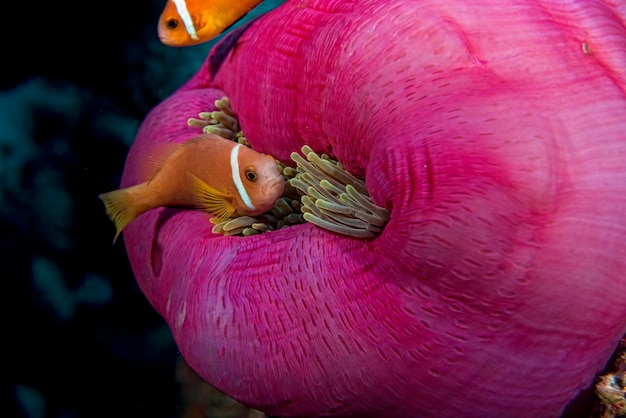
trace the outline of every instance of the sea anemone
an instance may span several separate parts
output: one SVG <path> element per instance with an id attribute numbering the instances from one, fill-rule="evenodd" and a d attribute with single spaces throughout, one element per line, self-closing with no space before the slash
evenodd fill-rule
<path id="1" fill-rule="evenodd" d="M 462 0 L 292 0 L 223 39 L 195 76 L 147 116 L 127 159 L 122 185 L 137 184 L 139 163 L 153 141 L 183 142 L 199 132 L 186 121 L 226 95 L 250 146 L 297 170 L 290 156 L 306 145 L 305 154 L 326 155 L 361 182 L 332 191 L 332 195 L 302 203 L 320 220 L 345 196 L 355 200 L 363 184 L 372 204 L 388 212 L 388 218 L 362 202 L 351 218 L 377 217 L 365 239 L 321 228 L 312 221 L 251 236 L 225 236 L 215 231 L 205 212 L 162 208 L 143 214 L 125 230 L 126 248 L 139 285 L 156 310 L 166 319 L 185 361 L 209 383 L 242 402 L 275 416 L 444 417 L 559 417 L 582 391 L 589 389 L 626 331 L 626 102 L 626 10 L 613 2 L 523 0 L 505 5 L 495 0 L 482 0 L 470 6 Z M 295 181 L 295 189 L 310 188 Z"/>

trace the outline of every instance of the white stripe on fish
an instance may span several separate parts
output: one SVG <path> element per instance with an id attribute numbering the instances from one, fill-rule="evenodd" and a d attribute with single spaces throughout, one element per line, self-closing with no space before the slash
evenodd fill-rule
<path id="1" fill-rule="evenodd" d="M 188 10 L 185 0 L 172 0 L 176 6 L 177 11 L 183 22 L 185 26 L 187 32 L 192 39 L 196 41 L 199 40 L 194 23 Z"/>
<path id="2" fill-rule="evenodd" d="M 230 157 L 230 161 L 232 173 L 232 179 L 235 185 L 240 197 L 247 208 L 253 211 L 256 210 L 248 194 L 241 178 L 239 166 L 238 157 L 239 150 L 243 145 L 239 144 L 232 149 Z"/>

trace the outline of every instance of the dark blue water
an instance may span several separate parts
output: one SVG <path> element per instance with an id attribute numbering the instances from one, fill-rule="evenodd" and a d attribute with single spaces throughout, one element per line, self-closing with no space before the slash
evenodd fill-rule
<path id="1" fill-rule="evenodd" d="M 133 278 L 122 241 L 112 246 L 114 227 L 105 214 L 97 194 L 118 188 L 126 154 L 139 124 L 149 110 L 195 72 L 210 48 L 209 44 L 180 49 L 161 46 L 156 35 L 157 20 L 165 1 L 77 2 L 19 2 L 5 19 L 0 84 L 0 248 L 3 303 L 5 371 L 11 398 L 1 416 L 72 418 L 77 417 L 180 417 L 180 391 L 174 375 L 178 353 L 167 327 L 142 295 Z"/>

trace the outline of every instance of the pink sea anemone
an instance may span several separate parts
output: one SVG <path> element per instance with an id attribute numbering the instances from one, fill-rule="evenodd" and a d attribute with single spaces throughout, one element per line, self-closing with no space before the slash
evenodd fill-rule
<path id="1" fill-rule="evenodd" d="M 182 355 L 204 379 L 238 400 L 276 416 L 469 417 L 558 417 L 581 390 L 590 387 L 626 330 L 626 7 L 619 1 L 477 0 L 291 0 L 220 44 L 194 78 L 147 115 L 129 155 L 122 186 L 138 183 L 137 169 L 143 156 L 155 141 L 183 142 L 199 132 L 186 124 L 188 118 L 208 109 L 215 100 L 228 95 L 252 147 L 286 162 L 304 143 L 339 160 L 352 173 L 364 179 L 374 202 L 390 211 L 390 219 L 380 236 L 369 241 L 345 237 L 307 223 L 248 238 L 213 235 L 207 214 L 191 210 L 155 209 L 141 216 L 125 230 L 124 238 L 136 278 L 148 299 L 169 324 Z"/>

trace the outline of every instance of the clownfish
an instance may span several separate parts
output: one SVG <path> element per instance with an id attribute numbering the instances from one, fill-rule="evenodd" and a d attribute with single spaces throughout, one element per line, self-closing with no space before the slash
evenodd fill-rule
<path id="1" fill-rule="evenodd" d="M 224 31 L 260 3 L 263 0 L 240 0 L 236 1 L 218 0 L 168 0 L 158 24 L 158 34 L 161 41 L 165 45 L 178 47 L 194 45 L 209 41 Z"/>
<path id="2" fill-rule="evenodd" d="M 145 181 L 139 184 L 99 195 L 105 206 L 107 213 L 116 226 L 115 242 L 122 230 L 140 214 L 158 207 L 187 207 L 199 209 L 211 213 L 219 220 L 224 220 L 237 215 L 241 216 L 246 215 L 253 216 L 268 211 L 282 195 L 285 185 L 284 177 L 278 170 L 275 159 L 269 155 L 261 154 L 245 146 L 213 134 L 202 134 L 182 144 L 161 143 L 148 155 L 139 171 L 140 175 Z"/>

